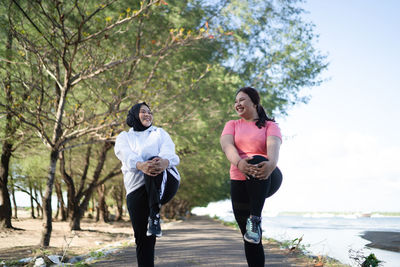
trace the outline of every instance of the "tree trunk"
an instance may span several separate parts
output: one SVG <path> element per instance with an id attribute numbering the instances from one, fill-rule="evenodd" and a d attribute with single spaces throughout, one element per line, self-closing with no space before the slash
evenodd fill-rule
<path id="1" fill-rule="evenodd" d="M 82 211 L 81 207 L 78 206 L 80 205 L 76 205 L 75 204 L 74 209 L 72 213 L 72 217 L 71 219 L 70 226 L 71 230 L 81 230 L 80 223 L 82 217 L 84 212 Z"/>
<path id="2" fill-rule="evenodd" d="M 54 216 L 54 220 L 57 220 L 58 216 L 60 212 L 60 204 L 57 200 L 57 205 L 56 214 Z"/>
<path id="3" fill-rule="evenodd" d="M 18 218 L 18 214 L 17 213 L 18 209 L 16 201 L 15 192 L 13 177 L 11 174 L 10 178 L 11 186 L 11 192 L 12 198 L 14 209 L 14 218 L 16 219 Z"/>
<path id="4" fill-rule="evenodd" d="M 11 218 L 12 216 L 12 212 L 10 198 L 7 186 L 8 180 L 9 162 L 11 157 L 12 151 L 12 144 L 5 141 L 2 148 L 1 163 L 0 170 L 0 204 L 0 228 L 12 228 Z"/>
<path id="5" fill-rule="evenodd" d="M 31 216 L 34 220 L 36 218 L 35 215 L 34 199 L 33 194 L 32 182 L 31 182 L 30 178 L 28 178 L 29 180 L 29 190 L 31 210 Z"/>
<path id="6" fill-rule="evenodd" d="M 90 199 L 88 199 L 88 207 L 89 205 L 89 201 L 91 201 L 91 207 L 88 208 L 90 213 L 89 214 L 90 217 L 93 218 L 94 218 L 94 214 L 96 209 L 96 200 L 94 194 L 91 194 Z"/>
<path id="7" fill-rule="evenodd" d="M 46 191 L 43 200 L 43 226 L 42 235 L 40 243 L 41 247 L 48 247 L 50 243 L 50 239 L 52 230 L 52 211 L 51 200 L 55 175 L 56 167 L 58 156 L 58 150 L 52 149 L 50 157 L 50 165 L 49 174 L 46 187 Z"/>
<path id="8" fill-rule="evenodd" d="M 116 212 L 116 216 L 115 220 L 118 221 L 122 220 L 123 214 L 124 193 L 124 186 L 122 180 L 117 184 L 117 185 L 113 187 L 112 195 L 116 204 L 117 209 Z"/>
<path id="9" fill-rule="evenodd" d="M 42 215 L 43 217 L 43 211 L 41 206 L 38 202 L 39 198 L 38 197 L 38 190 L 36 184 L 34 187 L 35 198 L 36 206 L 37 216 L 39 219 Z M 39 189 L 39 191 L 40 195 L 43 202 L 43 197 L 40 191 Z"/>
<path id="10" fill-rule="evenodd" d="M 96 215 L 95 219 L 97 223 L 98 222 L 100 217 L 99 213 L 100 215 L 99 208 L 99 204 L 98 202 L 95 208 L 96 210 Z"/>
<path id="11" fill-rule="evenodd" d="M 67 187 L 67 199 L 68 203 L 67 212 L 67 218 L 71 218 L 70 224 L 71 230 L 81 230 L 80 224 L 80 220 L 81 212 L 79 206 L 79 200 L 76 194 L 75 186 L 74 181 L 71 176 L 67 173 L 65 166 L 65 161 L 64 152 L 60 152 L 59 156 L 60 162 L 60 172 L 65 183 Z M 87 154 L 89 153 L 89 157 L 90 155 L 90 148 Z"/>
<path id="12" fill-rule="evenodd" d="M 123 206 L 122 202 L 123 201 L 119 202 L 118 201 L 117 206 L 116 219 L 114 220 L 118 221 L 121 221 L 123 218 Z"/>
<path id="13" fill-rule="evenodd" d="M 61 221 L 66 221 L 67 219 L 66 211 L 65 206 L 65 205 L 62 194 L 61 182 L 57 179 L 55 183 L 55 187 L 57 195 L 59 207 L 58 210 L 60 211 L 61 215 Z"/>
<path id="14" fill-rule="evenodd" d="M 12 151 L 13 145 L 11 141 L 15 132 L 15 128 L 12 124 L 12 117 L 11 113 L 7 110 L 5 126 L 4 131 L 4 140 L 2 146 L 2 150 L 0 168 L 0 228 L 12 228 L 11 218 L 12 214 L 10 198 L 7 186 L 8 184 L 8 176 L 10 159 L 12 155 Z M 10 74 L 11 73 L 7 72 L 7 77 L 4 84 L 4 91 L 6 99 L 7 107 L 13 103 L 13 98 L 11 92 L 11 81 Z M 10 30 L 7 33 L 6 53 L 6 57 L 10 62 L 12 59 L 12 42 L 13 38 Z M 10 63 L 7 63 L 8 66 Z"/>
<path id="15" fill-rule="evenodd" d="M 98 214 L 99 214 L 98 220 L 104 222 L 108 222 L 108 207 L 106 203 L 105 198 L 106 189 L 104 183 L 97 188 L 98 196 L 99 210 Z"/>
<path id="16" fill-rule="evenodd" d="M 183 200 L 175 198 L 172 199 L 172 200 L 165 205 L 163 205 L 160 214 L 162 217 L 170 219 L 182 218 L 186 218 L 189 214 L 190 208 L 190 204 L 187 200 Z"/>

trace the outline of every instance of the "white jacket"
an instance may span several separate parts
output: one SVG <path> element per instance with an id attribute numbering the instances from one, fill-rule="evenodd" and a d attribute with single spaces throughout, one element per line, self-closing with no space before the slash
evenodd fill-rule
<path id="1" fill-rule="evenodd" d="M 124 131 L 117 136 L 115 146 L 114 148 L 115 154 L 122 163 L 121 169 L 124 177 L 124 183 L 127 195 L 144 185 L 144 176 L 143 172 L 136 169 L 136 163 L 146 161 L 155 156 L 169 160 L 169 165 L 167 169 L 173 169 L 170 172 L 179 182 L 180 176 L 176 168 L 180 161 L 175 152 L 175 145 L 167 132 L 161 128 L 152 126 L 144 131 L 134 131 L 132 127 L 128 132 Z M 166 173 L 164 170 L 164 178 L 166 177 Z"/>

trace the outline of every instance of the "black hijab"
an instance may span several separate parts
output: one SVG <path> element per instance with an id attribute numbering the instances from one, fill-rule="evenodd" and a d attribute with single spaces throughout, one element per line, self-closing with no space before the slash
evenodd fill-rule
<path id="1" fill-rule="evenodd" d="M 140 107 L 143 105 L 145 105 L 150 109 L 148 105 L 144 102 L 140 103 L 138 103 L 133 106 L 129 111 L 127 117 L 126 122 L 129 127 L 134 127 L 132 128 L 136 131 L 143 131 L 151 127 L 151 125 L 148 127 L 143 126 L 141 122 L 139 117 Z"/>

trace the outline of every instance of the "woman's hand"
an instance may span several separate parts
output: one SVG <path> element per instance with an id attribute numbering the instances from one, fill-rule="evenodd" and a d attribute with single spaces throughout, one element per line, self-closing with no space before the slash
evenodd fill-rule
<path id="1" fill-rule="evenodd" d="M 154 174 L 154 169 L 151 161 L 146 161 L 144 162 L 137 162 L 136 167 L 136 168 L 144 173 L 144 174 L 152 176 L 156 176 Z"/>
<path id="2" fill-rule="evenodd" d="M 269 161 L 264 161 L 254 165 L 252 166 L 255 166 L 255 170 L 253 169 L 255 174 L 252 174 L 255 178 L 264 180 L 269 178 L 269 177 L 275 168 L 274 164 L 273 164 Z"/>
<path id="3" fill-rule="evenodd" d="M 250 157 L 246 157 L 248 158 L 243 158 L 238 162 L 237 167 L 240 171 L 246 175 L 250 175 L 255 176 L 255 175 L 258 170 L 256 166 L 247 162 L 252 159 L 254 158 Z"/>
<path id="4" fill-rule="evenodd" d="M 163 172 L 163 171 L 167 169 L 169 162 L 167 159 L 163 159 L 158 157 L 156 157 L 151 160 L 150 160 L 143 162 L 138 162 L 136 166 L 137 166 L 137 169 L 150 176 L 156 176 Z"/>
<path id="5" fill-rule="evenodd" d="M 157 175 L 161 173 L 168 168 L 169 164 L 169 160 L 157 157 L 156 157 L 151 160 L 154 175 Z"/>
<path id="6" fill-rule="evenodd" d="M 239 161 L 238 164 L 238 169 L 243 173 L 247 175 L 250 175 L 258 179 L 268 179 L 268 178 L 274 169 L 276 167 L 268 161 L 264 161 L 260 163 L 256 164 L 251 164 L 247 162 L 253 158 L 251 157 L 247 157 L 249 158 L 244 158 Z"/>

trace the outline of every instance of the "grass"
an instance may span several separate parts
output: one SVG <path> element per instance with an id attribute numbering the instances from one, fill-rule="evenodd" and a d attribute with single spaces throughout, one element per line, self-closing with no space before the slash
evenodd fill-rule
<path id="1" fill-rule="evenodd" d="M 291 240 L 287 240 L 279 241 L 271 238 L 267 238 L 263 237 L 263 239 L 267 244 L 279 247 L 279 248 L 297 256 L 300 259 L 307 261 L 311 264 L 316 267 L 320 266 L 329 267 L 347 267 L 351 266 L 341 263 L 341 262 L 326 255 L 317 255 L 319 256 L 310 255 L 308 248 L 310 245 L 302 243 L 302 237 Z M 221 220 L 218 216 L 214 216 L 213 219 L 223 224 L 223 225 L 237 229 L 240 229 L 236 221 L 228 222 Z"/>
<path id="2" fill-rule="evenodd" d="M 0 266 L 23 266 L 27 264 L 25 263 L 19 262 L 19 260 L 1 260 L 0 258 Z"/>

